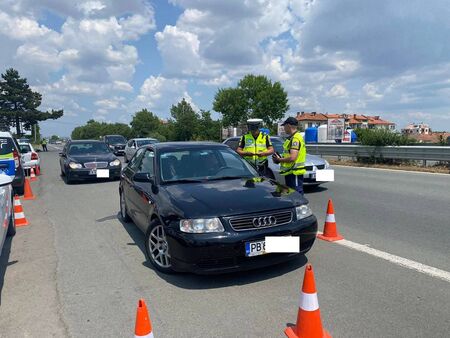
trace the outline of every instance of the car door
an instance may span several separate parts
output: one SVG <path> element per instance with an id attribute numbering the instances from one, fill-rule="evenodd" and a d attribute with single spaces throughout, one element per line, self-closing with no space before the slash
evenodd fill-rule
<path id="1" fill-rule="evenodd" d="M 122 186 L 128 213 L 135 223 L 137 224 L 137 219 L 136 215 L 137 209 L 136 202 L 139 196 L 136 196 L 136 192 L 133 188 L 133 176 L 137 170 L 137 169 L 141 162 L 143 154 L 145 149 L 140 149 L 130 161 L 127 166 L 124 167 L 122 174 L 123 182 L 123 186 Z"/>
<path id="2" fill-rule="evenodd" d="M 67 158 L 68 147 L 71 145 L 67 144 L 66 145 L 63 149 L 61 153 L 60 159 L 60 163 L 61 171 L 63 171 L 65 174 L 65 166 Z"/>
<path id="3" fill-rule="evenodd" d="M 152 184 L 148 182 L 133 182 L 134 195 L 136 199 L 136 224 L 144 231 L 145 231 L 150 222 L 150 218 L 153 213 L 154 207 L 154 199 L 152 196 Z M 143 148 L 146 149 L 145 150 L 141 159 L 140 163 L 137 168 L 136 173 L 143 173 L 147 174 L 151 177 L 154 177 L 154 165 L 155 158 L 153 150 Z"/>
<path id="4" fill-rule="evenodd" d="M 0 229 L 0 255 L 3 245 L 6 236 L 8 224 L 8 215 L 7 211 L 8 203 L 7 198 L 9 198 L 7 192 L 7 187 L 5 186 L 0 186 L 0 222 L 1 220 Z"/>

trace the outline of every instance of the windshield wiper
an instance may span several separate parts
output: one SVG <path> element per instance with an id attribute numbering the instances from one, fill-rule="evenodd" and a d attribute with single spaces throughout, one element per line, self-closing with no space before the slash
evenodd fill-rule
<path id="1" fill-rule="evenodd" d="M 176 179 L 178 180 L 174 180 L 164 181 L 164 183 L 199 183 L 204 182 L 204 180 L 194 179 Z"/>
<path id="2" fill-rule="evenodd" d="M 208 179 L 208 181 L 221 180 L 225 180 L 242 179 L 247 179 L 254 178 L 251 176 L 224 176 L 220 177 L 216 177 Z"/>

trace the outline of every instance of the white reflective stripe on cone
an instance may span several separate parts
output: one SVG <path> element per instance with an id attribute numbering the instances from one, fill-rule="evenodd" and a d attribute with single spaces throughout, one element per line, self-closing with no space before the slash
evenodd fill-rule
<path id="1" fill-rule="evenodd" d="M 135 338 L 154 338 L 153 334 L 151 331 L 150 333 L 144 336 L 139 336 L 135 335 Z"/>
<path id="2" fill-rule="evenodd" d="M 23 212 L 19 212 L 21 213 L 15 213 L 14 215 L 15 219 L 20 218 L 25 218 L 25 216 Z"/>
<path id="3" fill-rule="evenodd" d="M 319 309 L 319 305 L 317 295 L 317 293 L 312 294 L 301 292 L 300 297 L 299 304 L 299 308 L 300 308 L 305 311 L 315 311 Z"/>
<path id="4" fill-rule="evenodd" d="M 335 222 L 335 215 L 333 214 L 327 214 L 326 218 L 326 222 Z"/>
<path id="5" fill-rule="evenodd" d="M 17 206 L 21 205 L 21 203 L 19 199 L 15 199 L 14 201 L 14 205 Z"/>

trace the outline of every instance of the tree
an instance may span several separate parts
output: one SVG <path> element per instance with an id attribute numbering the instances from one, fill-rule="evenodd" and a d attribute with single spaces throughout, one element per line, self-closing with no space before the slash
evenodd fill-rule
<path id="1" fill-rule="evenodd" d="M 195 138 L 197 140 L 220 141 L 221 135 L 221 125 L 220 121 L 216 121 L 212 119 L 210 111 L 200 110 L 200 118 L 198 122 L 197 134 Z"/>
<path id="2" fill-rule="evenodd" d="M 261 118 L 270 128 L 275 121 L 277 121 L 282 118 L 289 109 L 287 94 L 279 82 L 273 82 L 266 77 L 261 75 L 257 76 L 250 74 L 240 80 L 236 88 L 231 88 L 219 89 L 214 98 L 213 109 L 222 114 L 224 126 L 237 125 L 244 122 L 250 118 Z"/>
<path id="3" fill-rule="evenodd" d="M 53 135 L 50 137 L 50 141 L 55 141 L 59 140 L 59 136 L 55 135 Z"/>
<path id="4" fill-rule="evenodd" d="M 165 137 L 161 134 L 162 124 L 159 118 L 154 114 L 146 109 L 143 109 L 135 114 L 130 124 L 133 130 L 133 134 L 137 137 L 152 137 L 162 141 Z"/>
<path id="5" fill-rule="evenodd" d="M 63 116 L 63 110 L 53 110 L 50 112 L 44 112 L 37 109 L 41 104 L 42 96 L 40 93 L 32 91 L 28 84 L 26 79 L 20 77 L 18 71 L 11 68 L 6 71 L 6 73 L 1 75 L 2 79 L 0 82 L 0 110 L 1 122 L 4 128 L 16 127 L 16 133 L 17 137 L 23 136 L 21 124 L 27 131 L 34 125 L 41 121 L 49 119 L 57 119 Z"/>
<path id="6" fill-rule="evenodd" d="M 87 121 L 86 125 L 77 127 L 72 131 L 71 136 L 72 139 L 98 139 L 102 136 L 112 134 L 116 134 L 124 136 L 125 138 L 129 138 L 133 137 L 133 133 L 131 129 L 127 124 L 119 123 L 111 123 L 99 122 L 92 120 Z"/>
<path id="7" fill-rule="evenodd" d="M 172 105 L 171 110 L 171 115 L 173 119 L 171 127 L 173 128 L 173 139 L 177 141 L 187 141 L 192 140 L 197 133 L 199 122 L 199 116 L 193 109 L 189 103 L 183 98 L 181 102 L 176 105 Z"/>

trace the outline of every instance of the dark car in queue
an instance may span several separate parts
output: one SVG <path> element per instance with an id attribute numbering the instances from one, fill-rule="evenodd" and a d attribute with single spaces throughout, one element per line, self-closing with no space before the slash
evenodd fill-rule
<path id="1" fill-rule="evenodd" d="M 108 146 L 115 155 L 124 155 L 125 151 L 125 146 L 127 142 L 126 138 L 124 136 L 120 135 L 107 135 L 103 137 L 103 140 Z"/>
<path id="2" fill-rule="evenodd" d="M 88 180 L 104 178 L 119 179 L 121 170 L 121 161 L 116 157 L 105 143 L 101 141 L 91 140 L 81 140 L 77 141 L 71 141 L 67 143 L 60 154 L 60 162 L 61 174 L 65 179 L 67 183 L 80 180 Z"/>
<path id="3" fill-rule="evenodd" d="M 167 273 L 175 271 L 209 274 L 251 269 L 278 263 L 293 258 L 310 250 L 315 240 L 317 229 L 317 221 L 308 205 L 308 201 L 297 192 L 270 179 L 259 177 L 256 171 L 236 153 L 224 144 L 200 142 L 169 142 L 149 145 L 140 148 L 122 172 L 119 186 L 121 218 L 125 221 L 132 221 L 145 233 L 145 247 L 148 258 L 157 270 Z M 265 236 L 300 236 L 300 253 L 265 253 Z"/>

